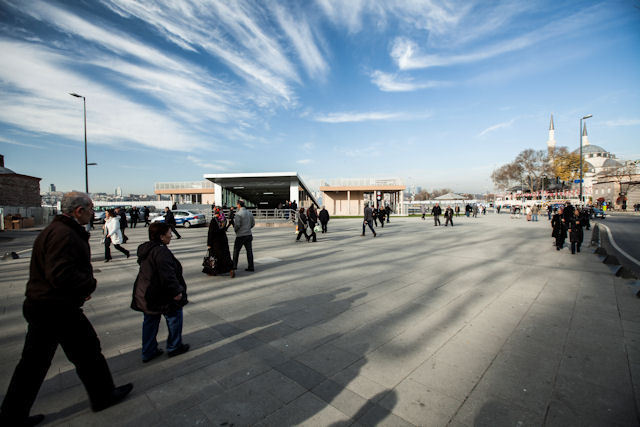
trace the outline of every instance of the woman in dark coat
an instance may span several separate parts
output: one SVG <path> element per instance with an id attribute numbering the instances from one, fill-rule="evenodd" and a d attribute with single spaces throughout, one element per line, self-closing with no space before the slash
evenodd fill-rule
<path id="1" fill-rule="evenodd" d="M 299 239 L 303 233 L 306 239 L 308 243 L 309 242 L 310 236 L 306 234 L 306 229 L 308 225 L 307 222 L 307 218 L 304 212 L 304 208 L 300 208 L 297 221 L 298 233 L 296 240 L 297 242 Z"/>
<path id="2" fill-rule="evenodd" d="M 583 240 L 583 230 L 579 212 L 576 208 L 575 212 L 574 219 L 570 221 L 569 228 L 569 237 L 571 244 L 571 251 L 573 255 L 577 252 L 575 251 L 580 252 L 580 248 Z"/>
<path id="3" fill-rule="evenodd" d="M 566 230 L 567 230 L 564 218 L 563 217 L 563 210 L 561 207 L 558 212 L 559 213 L 554 214 L 551 221 L 551 225 L 553 230 L 551 236 L 556 239 L 555 245 L 558 252 L 563 246 L 565 240 L 567 236 Z"/>
<path id="4" fill-rule="evenodd" d="M 308 208 L 307 215 L 308 219 L 309 227 L 311 231 L 310 240 L 311 238 L 313 242 L 317 242 L 317 238 L 316 233 L 314 229 L 318 221 L 318 216 L 313 205 L 312 205 Z"/>
<path id="5" fill-rule="evenodd" d="M 149 241 L 139 246 L 137 252 L 140 269 L 134 285 L 131 308 L 144 313 L 142 333 L 142 361 L 146 363 L 162 354 L 163 350 L 159 348 L 156 340 L 161 316 L 165 317 L 169 333 L 167 340 L 167 351 L 169 358 L 189 351 L 189 345 L 182 342 L 182 332 L 183 318 L 182 307 L 188 303 L 185 281 L 181 264 L 167 247 L 171 240 L 171 229 L 169 225 L 164 223 L 152 223 L 149 228 Z"/>
<path id="6" fill-rule="evenodd" d="M 220 208 L 215 208 L 215 214 L 210 223 L 208 232 L 207 245 L 209 249 L 209 255 L 214 257 L 214 262 L 213 269 L 205 272 L 210 275 L 219 275 L 229 273 L 232 279 L 235 275 L 233 268 L 233 262 L 230 253 L 227 235 L 226 232 L 230 224 L 224 224 L 225 221 L 222 218 Z"/>

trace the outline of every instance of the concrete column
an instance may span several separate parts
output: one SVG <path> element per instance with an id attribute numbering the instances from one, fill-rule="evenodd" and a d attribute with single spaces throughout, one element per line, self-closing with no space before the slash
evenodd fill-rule
<path id="1" fill-rule="evenodd" d="M 350 196 L 350 190 L 348 190 L 347 193 L 347 209 L 348 207 L 347 215 L 350 215 L 351 213 Z"/>
<path id="2" fill-rule="evenodd" d="M 295 201 L 298 206 L 299 207 L 300 207 L 299 194 L 299 184 L 297 179 L 293 178 L 290 182 L 290 194 L 289 198 L 290 202 L 291 202 Z"/>
<path id="3" fill-rule="evenodd" d="M 400 201 L 400 203 L 399 201 L 401 207 L 400 212 L 401 215 L 405 215 L 408 213 L 406 212 L 405 211 L 404 198 L 403 193 L 404 192 L 400 191 L 400 197 L 399 195 Z"/>
<path id="4" fill-rule="evenodd" d="M 223 205 L 222 196 L 223 191 L 222 187 L 218 184 L 214 182 L 214 202 L 216 206 L 221 206 Z"/>

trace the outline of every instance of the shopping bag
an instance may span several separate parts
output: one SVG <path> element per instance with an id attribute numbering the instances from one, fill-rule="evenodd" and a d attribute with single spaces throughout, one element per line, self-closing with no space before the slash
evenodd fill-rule
<path id="1" fill-rule="evenodd" d="M 320 225 L 316 225 L 313 230 L 313 231 L 317 233 L 320 232 L 322 231 L 320 230 L 322 230 Z"/>

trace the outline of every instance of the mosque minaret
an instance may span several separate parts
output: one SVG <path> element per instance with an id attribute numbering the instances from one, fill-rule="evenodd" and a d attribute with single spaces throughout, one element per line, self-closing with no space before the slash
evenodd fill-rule
<path id="1" fill-rule="evenodd" d="M 554 132 L 555 132 L 554 128 L 553 115 L 551 115 L 549 130 L 549 137 L 547 143 L 548 150 L 552 150 L 555 149 L 556 144 Z"/>
<path id="2" fill-rule="evenodd" d="M 584 146 L 588 146 L 589 144 L 587 132 L 586 125 L 586 121 L 583 126 L 582 137 L 582 145 Z"/>

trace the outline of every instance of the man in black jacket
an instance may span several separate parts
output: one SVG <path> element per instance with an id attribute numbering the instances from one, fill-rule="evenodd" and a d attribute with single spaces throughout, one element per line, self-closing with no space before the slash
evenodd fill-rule
<path id="1" fill-rule="evenodd" d="M 120 207 L 116 208 L 116 213 L 119 217 L 119 220 L 120 228 L 123 240 L 123 244 L 127 242 L 128 238 L 125 234 L 125 228 L 127 228 L 128 224 L 127 225 L 126 213 L 124 209 Z"/>
<path id="2" fill-rule="evenodd" d="M 135 207 L 132 207 L 130 215 L 131 217 L 131 228 L 136 228 L 139 218 L 139 212 L 140 212 L 138 208 L 134 206 Z"/>
<path id="3" fill-rule="evenodd" d="M 436 203 L 434 207 L 432 209 L 432 214 L 434 218 L 434 226 L 438 226 L 441 225 L 439 218 L 439 217 L 442 213 L 442 210 L 438 203 Z"/>
<path id="4" fill-rule="evenodd" d="M 147 227 L 150 223 L 149 224 L 150 209 L 146 206 L 144 206 L 143 210 L 143 214 L 145 223 L 145 227 Z"/>
<path id="5" fill-rule="evenodd" d="M 319 220 L 321 224 L 322 229 L 322 233 L 326 233 L 327 231 L 327 225 L 331 216 L 329 214 L 325 207 L 324 205 L 319 213 Z"/>
<path id="6" fill-rule="evenodd" d="M 364 213 L 362 232 L 361 236 L 365 236 L 365 227 L 368 225 L 372 232 L 374 237 L 377 235 L 373 227 L 373 220 L 372 209 L 368 204 L 365 204 Z"/>
<path id="7" fill-rule="evenodd" d="M 389 223 L 389 219 L 391 211 L 391 209 L 389 205 L 387 205 L 384 210 L 385 210 L 386 222 Z"/>
<path id="8" fill-rule="evenodd" d="M 453 226 L 453 222 L 452 220 L 453 216 L 453 212 L 454 212 L 450 205 L 446 209 L 444 214 L 445 218 L 445 227 L 448 226 L 449 223 L 451 223 L 452 228 Z"/>
<path id="9" fill-rule="evenodd" d="M 177 239 L 181 239 L 181 235 L 177 232 L 176 227 L 176 221 L 173 212 L 167 207 L 165 207 L 165 223 L 169 225 L 172 231 L 177 237 Z"/>
<path id="10" fill-rule="evenodd" d="M 90 299 L 96 285 L 91 263 L 89 236 L 83 226 L 87 224 L 93 212 L 93 203 L 86 193 L 72 192 L 64 195 L 61 203 L 63 214 L 56 216 L 51 224 L 40 233 L 34 243 L 30 267 L 30 275 L 26 287 L 26 298 L 23 305 L 23 314 L 28 323 L 28 329 L 21 358 L 14 372 L 0 410 L 0 426 L 34 425 L 42 421 L 44 415 L 28 416 L 57 348 L 60 344 L 68 358 L 75 366 L 77 373 L 84 385 L 90 399 L 92 410 L 97 412 L 120 402 L 134 388 L 131 383 L 116 388 L 106 361 L 101 352 L 100 342 L 95 331 L 81 308 L 85 301 Z"/>

